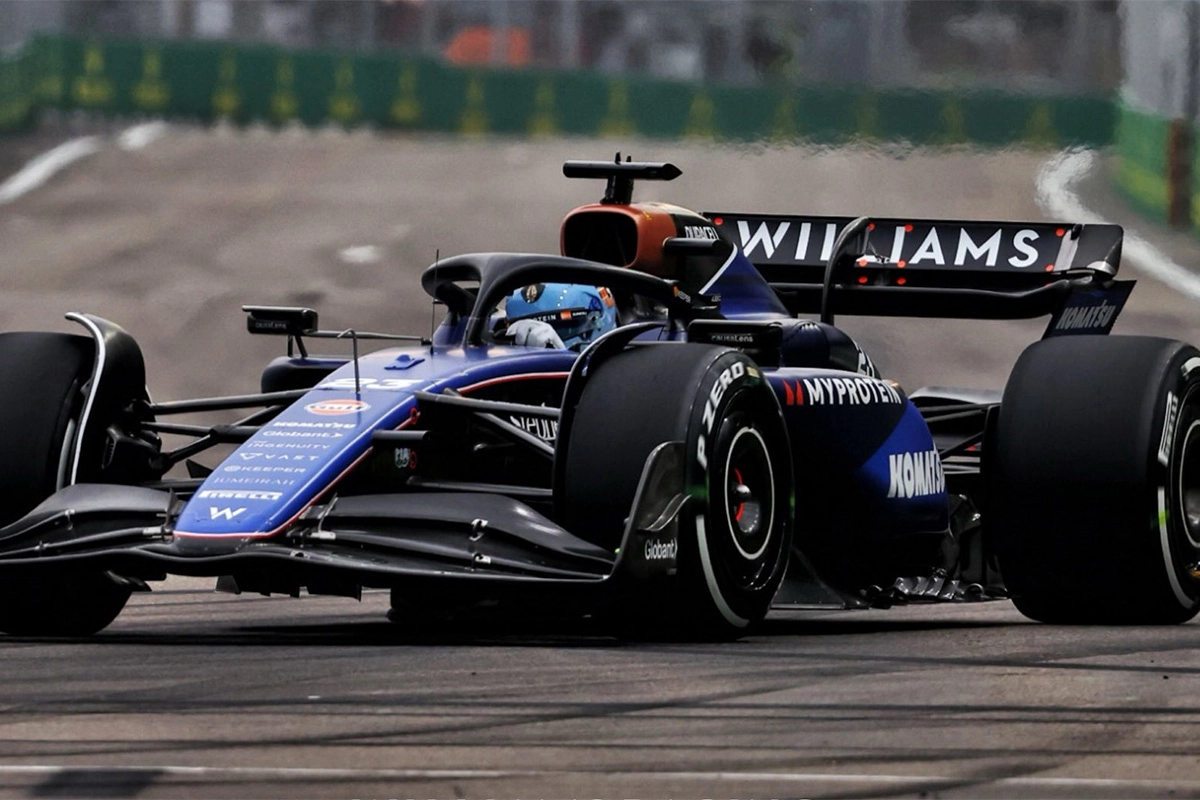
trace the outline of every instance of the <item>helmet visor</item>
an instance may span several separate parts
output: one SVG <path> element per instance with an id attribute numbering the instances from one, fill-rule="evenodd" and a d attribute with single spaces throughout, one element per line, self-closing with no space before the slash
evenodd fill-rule
<path id="1" fill-rule="evenodd" d="M 553 327 L 560 338 L 569 346 L 572 340 L 579 339 L 585 341 L 589 340 L 592 333 L 597 329 L 600 313 L 593 309 L 579 308 L 561 309 L 523 316 L 518 319 L 530 319 L 547 323 Z"/>

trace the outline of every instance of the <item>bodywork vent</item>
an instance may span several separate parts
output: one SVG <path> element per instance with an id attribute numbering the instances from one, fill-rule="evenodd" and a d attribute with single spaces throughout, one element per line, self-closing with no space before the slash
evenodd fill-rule
<path id="1" fill-rule="evenodd" d="M 628 267 L 633 265 L 638 255 L 638 232 L 635 222 L 628 215 L 598 210 L 576 213 L 564 220 L 562 231 L 562 249 L 565 256 L 586 259 L 613 266 Z"/>

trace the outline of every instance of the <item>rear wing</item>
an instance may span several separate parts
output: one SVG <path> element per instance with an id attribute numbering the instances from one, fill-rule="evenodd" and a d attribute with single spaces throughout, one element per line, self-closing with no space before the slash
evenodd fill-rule
<path id="1" fill-rule="evenodd" d="M 1047 335 L 1075 332 L 1107 333 L 1134 283 L 1114 281 L 1120 260 L 1124 229 L 1117 225 L 932 220 L 750 214 L 709 212 L 705 214 L 723 236 L 740 248 L 794 314 L 819 313 L 830 322 L 835 312 L 857 315 L 998 319 L 1019 319 L 1054 314 Z M 1088 315 L 1104 320 L 1104 325 L 1055 326 L 1071 308 L 1104 305 L 1105 313 Z"/>

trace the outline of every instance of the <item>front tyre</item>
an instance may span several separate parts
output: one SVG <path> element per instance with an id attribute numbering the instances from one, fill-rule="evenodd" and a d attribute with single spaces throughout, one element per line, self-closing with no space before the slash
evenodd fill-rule
<path id="1" fill-rule="evenodd" d="M 786 569 L 792 534 L 793 494 L 791 458 L 786 429 L 776 397 L 753 362 L 739 351 L 693 344 L 661 344 L 634 348 L 593 366 L 579 403 L 569 415 L 569 431 L 566 437 L 560 503 L 569 531 L 614 550 L 620 543 L 647 458 L 661 443 L 674 442 L 684 445 L 679 488 L 688 498 L 679 514 L 676 544 L 649 540 L 626 558 L 674 560 L 674 570 L 647 581 L 620 580 L 614 610 L 620 628 L 628 634 L 653 637 L 728 638 L 740 635 L 765 616 Z"/>
<path id="2" fill-rule="evenodd" d="M 1190 620 L 1200 609 L 1200 350 L 1180 342 L 1148 337 L 1077 336 L 1045 340 L 1028 348 L 1015 366 L 1004 393 L 992 452 L 984 455 L 990 493 L 984 527 L 994 538 L 1004 579 L 1020 612 L 1045 623 L 1172 624 Z"/>
<path id="3" fill-rule="evenodd" d="M 79 452 L 96 454 L 92 461 L 98 462 L 102 447 L 80 448 L 89 381 L 93 381 L 94 342 L 86 337 L 58 333 L 14 332 L 0 334 L 0 440 L 0 525 L 8 524 L 24 515 L 72 479 L 71 465 Z M 85 636 L 102 630 L 120 613 L 131 593 L 128 585 L 100 570 L 65 573 L 47 570 L 27 572 L 9 567 L 0 573 L 0 631 L 20 636 Z M 99 464 L 81 464 L 79 474 L 83 480 L 97 480 Z M 102 431 L 110 420 L 99 418 L 91 422 Z"/>
<path id="4" fill-rule="evenodd" d="M 732 399 L 716 429 L 705 440 L 705 462 L 700 463 L 698 450 L 688 467 L 690 486 L 703 486 L 705 502 L 693 502 L 693 523 L 697 546 L 694 551 L 684 550 L 685 558 L 694 552 L 705 585 L 704 591 L 716 614 L 709 614 L 717 629 L 739 630 L 764 617 L 780 583 L 790 543 L 790 478 L 786 449 L 767 443 L 770 438 L 786 443 L 786 434 L 763 420 L 754 397 L 746 393 Z M 698 443 L 705 427 L 703 418 L 695 427 Z"/>
<path id="5" fill-rule="evenodd" d="M 90 636 L 107 627 L 120 613 L 131 595 L 131 586 L 106 572 L 81 572 L 77 573 L 40 573 L 4 578 L 0 585 L 0 632 L 21 636 Z"/>

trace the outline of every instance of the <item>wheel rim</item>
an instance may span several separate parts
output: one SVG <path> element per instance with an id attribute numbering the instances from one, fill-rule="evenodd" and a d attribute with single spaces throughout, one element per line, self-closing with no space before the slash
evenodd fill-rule
<path id="1" fill-rule="evenodd" d="M 770 544 L 775 512 L 775 480 L 768 448 L 764 439 L 757 429 L 747 427 L 738 430 L 731 441 L 725 465 L 724 511 L 727 529 L 736 552 L 747 562 L 755 562 L 762 557 Z"/>
<path id="2" fill-rule="evenodd" d="M 735 468 L 733 481 L 730 485 L 731 501 L 737 505 L 732 515 L 741 536 L 756 534 L 762 518 L 762 504 L 756 496 L 753 489 L 745 483 L 740 471 Z"/>
<path id="3" fill-rule="evenodd" d="M 1191 422 L 1186 432 L 1183 446 L 1180 450 L 1180 461 L 1178 469 L 1178 501 L 1182 512 L 1180 515 L 1184 532 L 1192 547 L 1200 549 L 1200 419 Z"/>

